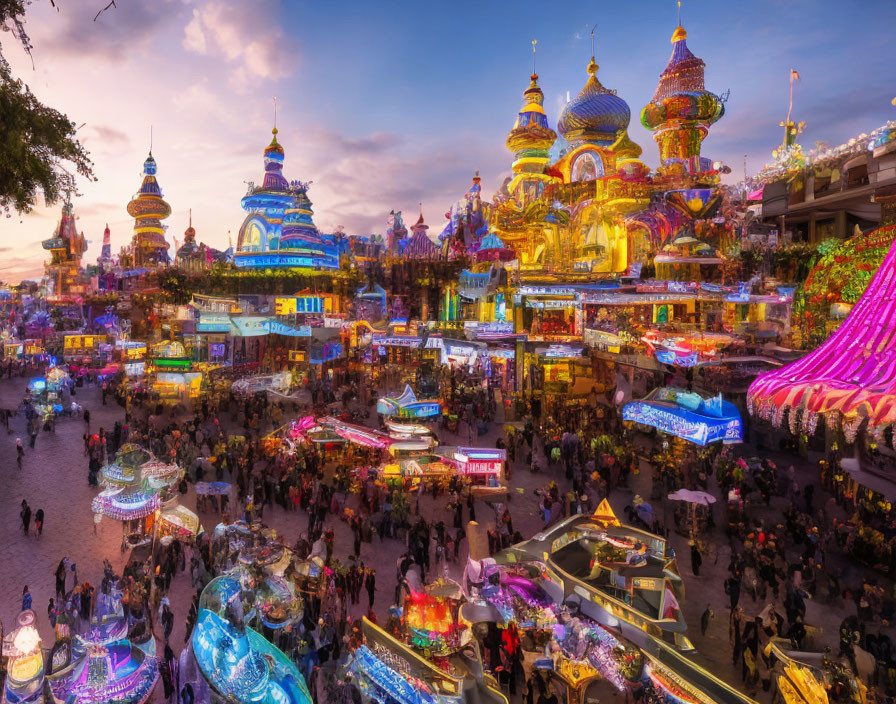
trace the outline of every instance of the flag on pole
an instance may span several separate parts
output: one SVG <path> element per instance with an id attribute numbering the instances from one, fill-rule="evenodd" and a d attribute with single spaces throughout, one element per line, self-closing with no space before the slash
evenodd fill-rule
<path id="1" fill-rule="evenodd" d="M 798 73 L 795 69 L 791 69 L 790 73 L 791 81 L 800 79 L 800 77 Z"/>

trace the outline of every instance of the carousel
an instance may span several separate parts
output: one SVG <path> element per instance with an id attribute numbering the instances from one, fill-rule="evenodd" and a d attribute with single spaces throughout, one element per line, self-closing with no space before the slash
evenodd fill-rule
<path id="1" fill-rule="evenodd" d="M 93 500 L 92 507 L 97 524 L 105 517 L 121 521 L 123 529 L 122 551 L 169 537 L 192 541 L 202 530 L 198 518 L 193 512 L 178 504 L 176 487 L 184 477 L 183 468 L 158 461 L 148 450 L 131 443 L 122 446 L 112 461 L 100 469 L 100 483 L 103 489 Z"/>
<path id="2" fill-rule="evenodd" d="M 114 701 L 123 704 L 141 704 L 148 701 L 159 678 L 159 672 L 155 639 L 144 627 L 130 629 L 123 609 L 121 592 L 114 588 L 108 593 L 99 593 L 97 606 L 87 630 L 82 634 L 77 634 L 67 649 L 65 640 L 57 641 L 52 657 L 52 672 L 48 677 L 54 700 L 60 704 L 74 701 L 89 704 Z M 129 639 L 129 630 L 133 630 L 134 639 Z"/>

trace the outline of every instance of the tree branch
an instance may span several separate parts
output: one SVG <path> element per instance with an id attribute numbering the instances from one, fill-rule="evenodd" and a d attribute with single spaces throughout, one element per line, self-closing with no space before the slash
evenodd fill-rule
<path id="1" fill-rule="evenodd" d="M 99 10 L 95 17 L 93 21 L 95 22 L 103 12 L 113 7 L 117 8 L 115 0 L 110 0 L 110 2 L 103 8 Z"/>

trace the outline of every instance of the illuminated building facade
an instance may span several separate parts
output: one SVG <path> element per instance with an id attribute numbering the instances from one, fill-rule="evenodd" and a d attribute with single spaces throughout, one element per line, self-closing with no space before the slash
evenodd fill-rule
<path id="1" fill-rule="evenodd" d="M 337 269 L 339 265 L 339 249 L 332 237 L 327 239 L 320 235 L 312 219 L 313 211 L 307 193 L 310 184 L 297 181 L 289 182 L 282 174 L 285 152 L 277 140 L 278 129 L 274 128 L 272 141 L 264 151 L 265 176 L 260 187 L 250 182 L 248 191 L 242 200 L 242 206 L 248 213 L 240 229 L 237 248 L 234 257 L 235 266 L 242 268 L 294 268 Z"/>

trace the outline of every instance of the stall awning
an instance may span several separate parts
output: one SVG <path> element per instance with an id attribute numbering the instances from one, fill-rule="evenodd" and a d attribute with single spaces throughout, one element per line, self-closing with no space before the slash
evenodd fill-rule
<path id="1" fill-rule="evenodd" d="M 261 316 L 245 316 L 231 318 L 231 334 L 235 336 L 244 337 L 254 337 L 267 335 L 269 330 L 267 325 L 269 318 Z"/>
<path id="2" fill-rule="evenodd" d="M 896 501 L 896 477 L 889 478 L 862 466 L 858 460 L 854 458 L 848 458 L 841 461 L 841 468 L 848 473 L 855 482 L 868 489 L 883 496 L 888 501 Z"/>

